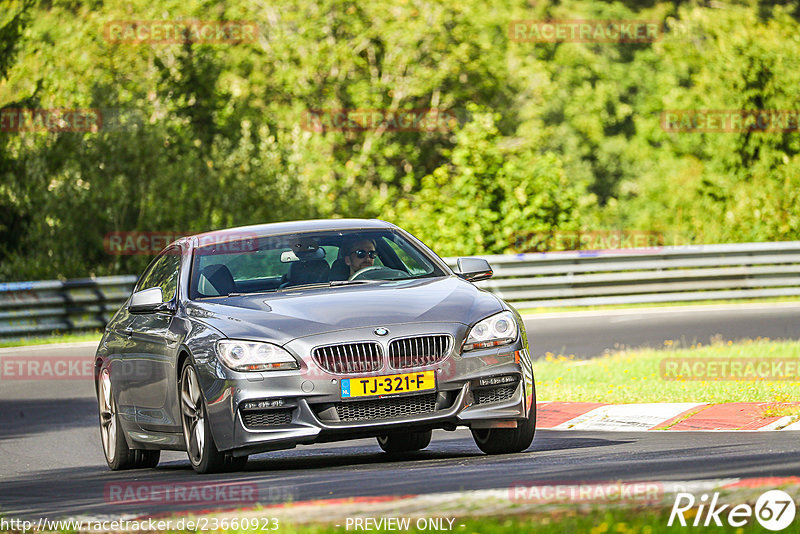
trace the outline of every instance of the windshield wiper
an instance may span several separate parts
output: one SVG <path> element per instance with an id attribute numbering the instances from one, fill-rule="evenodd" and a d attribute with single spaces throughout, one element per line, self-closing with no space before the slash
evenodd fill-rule
<path id="1" fill-rule="evenodd" d="M 329 287 L 329 282 L 322 282 L 320 283 L 310 283 L 294 285 L 289 286 L 277 289 L 280 291 L 292 290 L 297 289 L 318 288 Z"/>
<path id="2" fill-rule="evenodd" d="M 374 282 L 382 280 L 339 280 L 335 281 L 331 281 L 329 285 L 333 287 L 334 286 L 338 286 L 358 284 L 365 284 Z"/>
<path id="3" fill-rule="evenodd" d="M 274 292 L 279 291 L 276 287 L 275 289 L 270 289 L 253 292 L 242 293 L 240 292 L 230 293 L 223 296 L 230 297 L 237 297 L 255 295 Z"/>

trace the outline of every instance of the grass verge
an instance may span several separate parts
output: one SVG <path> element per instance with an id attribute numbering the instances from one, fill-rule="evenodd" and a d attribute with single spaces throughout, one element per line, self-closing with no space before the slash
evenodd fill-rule
<path id="1" fill-rule="evenodd" d="M 575 306 L 553 307 L 522 308 L 518 309 L 519 313 L 523 315 L 585 311 L 622 310 L 650 308 L 667 308 L 710 305 L 766 304 L 777 303 L 800 303 L 800 298 L 796 297 L 774 297 L 770 298 L 744 299 L 724 299 L 676 302 L 624 304 L 595 306 Z"/>
<path id="2" fill-rule="evenodd" d="M 721 342 L 706 346 L 694 346 L 684 349 L 674 349 L 670 341 L 665 342 L 665 350 L 648 349 L 622 352 L 589 360 L 578 360 L 565 356 L 548 354 L 544 361 L 533 362 L 538 399 L 545 400 L 580 402 L 636 403 L 643 402 L 702 402 L 715 403 L 738 402 L 794 402 L 800 398 L 800 341 L 776 342 L 765 340 L 751 340 L 739 343 Z M 679 374 L 674 377 L 665 371 L 664 362 L 683 362 L 685 358 L 691 364 L 699 359 L 718 362 L 726 361 L 758 364 L 764 360 L 771 366 L 776 359 L 784 359 L 784 363 L 794 361 L 794 376 L 779 380 L 761 378 L 730 379 L 712 378 L 704 379 L 691 379 Z M 796 407 L 787 407 L 778 415 L 795 415 L 800 413 Z"/>

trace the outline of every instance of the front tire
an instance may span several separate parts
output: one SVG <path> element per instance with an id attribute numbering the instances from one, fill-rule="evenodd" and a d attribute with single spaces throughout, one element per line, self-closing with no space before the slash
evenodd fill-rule
<path id="1" fill-rule="evenodd" d="M 421 450 L 427 447 L 430 443 L 432 436 L 432 430 L 411 432 L 401 432 L 391 433 L 377 438 L 378 444 L 384 452 L 391 453 L 409 452 Z"/>
<path id="2" fill-rule="evenodd" d="M 528 418 L 517 421 L 517 428 L 475 429 L 471 431 L 474 440 L 479 449 L 486 454 L 507 454 L 523 452 L 531 446 L 534 437 L 536 418 L 536 404 L 535 393 Z"/>
<path id="3" fill-rule="evenodd" d="M 206 407 L 195 369 L 187 358 L 181 373 L 180 393 L 181 417 L 183 432 L 189 459 L 194 470 L 202 474 L 239 470 L 247 463 L 247 456 L 235 457 L 230 453 L 221 452 L 217 449 L 209 427 Z"/>
<path id="4" fill-rule="evenodd" d="M 145 468 L 154 468 L 160 460 L 160 450 L 130 449 L 121 426 L 112 387 L 109 368 L 105 367 L 100 373 L 98 380 L 98 396 L 100 431 L 104 454 L 109 468 L 114 471 L 119 470 Z"/>

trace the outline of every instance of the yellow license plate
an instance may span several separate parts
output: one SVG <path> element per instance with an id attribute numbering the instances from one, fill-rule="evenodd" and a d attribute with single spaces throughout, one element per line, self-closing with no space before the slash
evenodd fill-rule
<path id="1" fill-rule="evenodd" d="M 341 398 L 349 398 L 371 396 L 379 396 L 402 393 L 435 390 L 436 386 L 435 372 L 432 370 L 420 372 L 383 376 L 345 379 L 341 379 Z"/>

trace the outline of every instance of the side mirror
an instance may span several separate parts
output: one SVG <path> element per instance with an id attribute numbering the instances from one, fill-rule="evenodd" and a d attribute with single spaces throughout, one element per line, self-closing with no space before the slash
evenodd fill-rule
<path id="1" fill-rule="evenodd" d="M 132 313 L 148 313 L 160 311 L 171 311 L 170 303 L 166 303 L 162 302 L 163 296 L 160 286 L 139 291 L 132 295 L 128 309 Z"/>
<path id="2" fill-rule="evenodd" d="M 457 258 L 457 269 L 456 274 L 460 277 L 470 282 L 482 280 L 490 278 L 493 274 L 493 271 L 487 260 L 479 258 Z"/>

